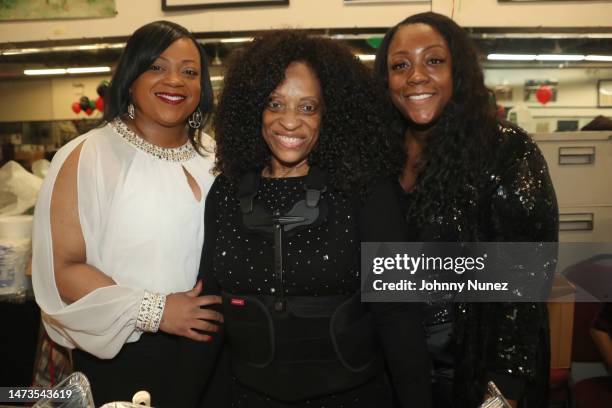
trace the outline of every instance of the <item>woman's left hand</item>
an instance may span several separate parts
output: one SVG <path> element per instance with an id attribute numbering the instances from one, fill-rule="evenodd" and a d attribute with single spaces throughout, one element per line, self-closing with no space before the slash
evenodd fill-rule
<path id="1" fill-rule="evenodd" d="M 211 295 L 199 296 L 202 289 L 202 282 L 198 281 L 194 288 L 185 292 L 174 293 L 167 296 L 166 303 L 159 329 L 168 333 L 186 337 L 196 341 L 207 342 L 212 341 L 212 336 L 200 332 L 206 332 L 213 333 L 219 330 L 218 324 L 223 323 L 223 318 L 222 314 L 214 310 L 202 307 L 221 303 L 221 296 Z"/>

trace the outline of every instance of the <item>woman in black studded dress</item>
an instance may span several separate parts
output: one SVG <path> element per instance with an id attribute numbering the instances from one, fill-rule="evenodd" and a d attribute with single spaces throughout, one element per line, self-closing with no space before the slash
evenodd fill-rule
<path id="1" fill-rule="evenodd" d="M 367 69 L 340 43 L 294 31 L 276 31 L 258 38 L 230 63 L 215 120 L 218 176 L 206 201 L 206 231 L 201 274 L 206 292 L 222 294 L 226 345 L 231 359 L 231 407 L 358 407 L 430 407 L 429 366 L 419 306 L 414 304 L 360 303 L 360 242 L 365 241 L 401 241 L 405 239 L 402 213 L 389 175 L 399 171 L 404 156 L 389 136 L 380 92 Z M 225 361 L 221 358 L 209 395 L 221 389 Z"/>
<path id="2" fill-rule="evenodd" d="M 395 115 L 396 133 L 406 146 L 407 158 L 397 186 L 409 226 L 410 242 L 556 242 L 558 238 L 558 213 L 556 199 L 545 161 L 536 145 L 523 130 L 509 123 L 499 123 L 478 62 L 478 55 L 466 32 L 450 19 L 435 13 L 423 13 L 409 17 L 388 31 L 378 51 L 375 72 L 384 82 Z M 432 379 L 435 407 L 476 408 L 485 398 L 487 382 L 492 379 L 515 407 L 547 407 L 549 359 L 548 321 L 545 303 L 454 303 L 429 302 L 425 318 L 428 345 L 434 369 Z M 557 260 L 552 256 L 536 268 L 515 268 L 523 273 L 551 277 Z"/>

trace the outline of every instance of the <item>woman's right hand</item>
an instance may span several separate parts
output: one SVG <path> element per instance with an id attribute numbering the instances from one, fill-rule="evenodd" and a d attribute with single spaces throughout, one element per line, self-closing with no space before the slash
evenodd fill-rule
<path id="1" fill-rule="evenodd" d="M 202 309 L 201 306 L 209 306 L 215 304 L 221 304 L 221 297 L 214 295 L 198 296 L 202 290 L 202 281 L 198 281 L 194 288 L 188 291 L 175 293 L 171 294 L 166 297 L 166 302 L 159 329 L 164 332 L 185 337 L 197 341 L 204 342 L 208 342 L 212 341 L 212 336 L 200 332 L 217 332 L 219 329 L 218 323 L 223 323 L 223 315 L 216 311 L 208 308 Z"/>

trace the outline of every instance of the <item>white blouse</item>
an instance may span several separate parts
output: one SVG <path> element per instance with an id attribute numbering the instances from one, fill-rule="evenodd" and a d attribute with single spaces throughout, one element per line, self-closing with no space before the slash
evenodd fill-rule
<path id="1" fill-rule="evenodd" d="M 134 325 L 145 290 L 165 294 L 190 290 L 195 284 L 199 266 L 204 232 L 204 202 L 214 178 L 211 172 L 214 160 L 211 152 L 202 157 L 197 154 L 184 161 L 170 161 L 157 157 L 145 148 L 147 143 L 137 137 L 129 138 L 118 123 L 114 122 L 93 130 L 73 140 L 57 152 L 39 194 L 35 212 L 33 238 L 33 284 L 36 300 L 43 312 L 43 322 L 50 337 L 60 345 L 71 348 L 78 347 L 100 358 L 113 358 L 125 343 L 138 341 L 141 333 Z M 69 154 L 83 142 L 79 160 L 77 182 L 79 218 L 86 248 L 86 262 L 112 278 L 117 284 L 113 286 L 98 288 L 69 306 L 61 300 L 54 277 L 50 211 L 51 197 L 57 175 Z M 189 185 L 183 167 L 196 180 L 203 197 L 198 201 Z M 206 151 L 213 152 L 214 143 L 208 135 L 203 141 Z"/>

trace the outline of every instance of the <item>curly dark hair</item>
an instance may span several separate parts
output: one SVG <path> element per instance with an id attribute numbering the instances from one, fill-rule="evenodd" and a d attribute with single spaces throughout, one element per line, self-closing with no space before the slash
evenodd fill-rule
<path id="1" fill-rule="evenodd" d="M 408 212 L 416 221 L 429 222 L 435 217 L 448 211 L 462 197 L 466 200 L 474 199 L 474 188 L 471 194 L 466 194 L 466 188 L 477 187 L 483 168 L 491 158 L 494 141 L 496 137 L 497 121 L 489 90 L 485 86 L 483 73 L 479 63 L 478 52 L 468 33 L 448 17 L 432 12 L 425 12 L 408 17 L 387 32 L 377 52 L 375 67 L 376 74 L 388 90 L 388 75 L 387 58 L 390 44 L 399 27 L 414 24 L 425 24 L 436 30 L 445 40 L 451 53 L 453 87 L 453 96 L 429 134 L 422 154 L 427 163 L 425 170 L 421 172 L 415 185 L 415 193 Z M 392 104 L 387 90 L 387 106 L 394 112 L 395 118 L 393 127 L 398 137 L 403 138 L 406 130 L 413 126 Z"/>
<path id="2" fill-rule="evenodd" d="M 216 169 L 230 179 L 237 181 L 247 172 L 261 170 L 270 164 L 271 153 L 262 136 L 262 115 L 271 94 L 284 79 L 287 67 L 294 61 L 304 62 L 312 69 L 320 83 L 323 99 L 323 112 L 318 141 L 308 157 L 308 165 L 320 167 L 326 171 L 331 186 L 345 192 L 366 192 L 375 180 L 397 173 L 405 160 L 404 153 L 389 130 L 390 117 L 384 108 L 384 91 L 369 69 L 359 62 L 347 47 L 338 41 L 309 35 L 299 30 L 274 30 L 261 35 L 245 48 L 233 56 L 225 76 L 225 83 L 213 123 L 217 145 Z"/>

